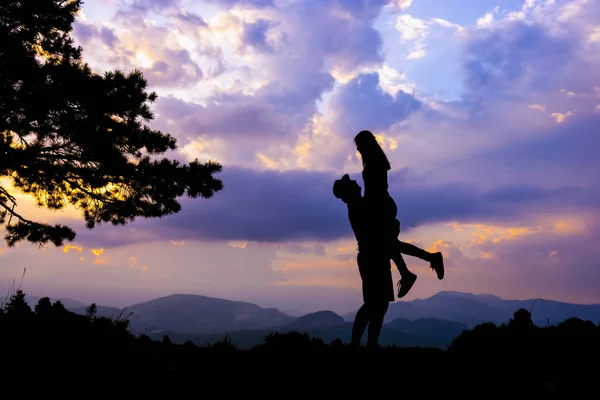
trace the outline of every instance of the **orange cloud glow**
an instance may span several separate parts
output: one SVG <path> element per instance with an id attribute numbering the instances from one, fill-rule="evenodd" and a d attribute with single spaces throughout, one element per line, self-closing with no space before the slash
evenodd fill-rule
<path id="1" fill-rule="evenodd" d="M 588 230 L 588 226 L 585 218 L 578 215 L 568 215 L 564 216 L 549 216 L 541 218 L 538 223 L 532 226 L 503 226 L 480 224 L 467 224 L 451 223 L 446 225 L 458 232 L 466 231 L 471 233 L 472 239 L 468 246 L 469 247 L 486 244 L 496 244 L 510 240 L 515 240 L 522 237 L 541 233 L 574 235 L 585 234 Z"/>
<path id="2" fill-rule="evenodd" d="M 463 230 L 462 226 L 458 223 L 456 222 L 451 222 L 453 223 L 449 223 L 445 225 L 448 226 L 454 229 L 455 231 L 462 232 Z"/>
<path id="3" fill-rule="evenodd" d="M 533 234 L 541 231 L 541 228 L 525 227 L 511 227 L 489 226 L 481 224 L 477 224 L 472 234 L 473 238 L 469 246 L 480 245 L 487 243 L 499 243 L 506 240 L 513 240 L 519 237 Z"/>
<path id="4" fill-rule="evenodd" d="M 438 240 L 432 244 L 432 247 L 426 250 L 430 252 L 441 252 L 445 260 L 445 264 L 448 266 L 456 266 L 460 264 L 464 260 L 463 247 L 452 242 L 443 240 Z"/>
<path id="5" fill-rule="evenodd" d="M 567 218 L 556 221 L 553 226 L 553 231 L 557 233 L 566 234 L 581 234 L 587 232 L 587 227 L 584 220 L 576 218 Z"/>
<path id="6" fill-rule="evenodd" d="M 229 241 L 229 246 L 231 247 L 244 249 L 247 248 L 248 244 L 248 241 L 242 242 L 244 243 L 236 242 L 231 241 L 230 243 Z"/>
<path id="7" fill-rule="evenodd" d="M 337 253 L 348 254 L 356 254 L 357 250 L 357 247 L 355 243 L 351 244 L 353 245 L 349 245 L 345 246 L 341 245 L 337 247 L 335 249 Z"/>
<path id="8" fill-rule="evenodd" d="M 264 167 L 268 169 L 276 169 L 278 165 L 277 162 L 267 157 L 266 155 L 262 154 L 258 153 L 260 154 L 257 154 L 257 158 L 262 162 Z"/>
<path id="9" fill-rule="evenodd" d="M 102 254 L 104 249 L 105 248 L 101 248 L 97 249 L 90 249 L 90 250 L 94 255 L 98 256 Z"/>
<path id="10" fill-rule="evenodd" d="M 528 105 L 528 107 L 533 110 L 542 111 L 540 112 L 545 112 L 546 108 L 544 105 L 536 104 L 535 104 Z"/>
<path id="11" fill-rule="evenodd" d="M 63 247 L 63 252 L 66 253 L 67 253 L 71 250 L 74 250 L 80 252 L 82 251 L 82 247 L 81 246 L 65 245 L 64 249 Z"/>
<path id="12" fill-rule="evenodd" d="M 560 123 L 558 124 L 565 122 L 569 117 L 573 116 L 573 112 L 571 111 L 569 111 L 565 113 L 558 113 L 560 112 L 550 114 L 551 117 L 555 119 L 556 123 Z"/>

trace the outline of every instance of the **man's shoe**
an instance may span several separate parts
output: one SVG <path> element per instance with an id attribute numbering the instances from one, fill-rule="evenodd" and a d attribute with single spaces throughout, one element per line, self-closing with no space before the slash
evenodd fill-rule
<path id="1" fill-rule="evenodd" d="M 443 256 L 441 252 L 437 252 L 432 254 L 432 258 L 430 262 L 430 266 L 436 273 L 439 280 L 442 280 L 444 276 L 444 265 Z"/>
<path id="2" fill-rule="evenodd" d="M 416 275 L 411 272 L 408 273 L 408 274 L 402 277 L 399 281 L 397 285 L 398 287 L 398 298 L 403 298 L 410 290 L 416 281 L 417 277 L 417 275 Z"/>

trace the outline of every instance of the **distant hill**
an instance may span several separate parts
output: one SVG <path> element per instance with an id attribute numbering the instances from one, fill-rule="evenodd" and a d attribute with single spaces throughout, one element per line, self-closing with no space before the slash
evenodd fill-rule
<path id="1" fill-rule="evenodd" d="M 320 338 L 328 344 L 339 338 L 346 343 L 350 342 L 353 323 L 346 321 L 339 315 L 330 311 L 322 311 L 305 315 L 297 319 L 290 324 L 272 329 L 230 331 L 225 333 L 199 334 L 157 330 L 151 331 L 147 334 L 154 340 L 160 340 L 167 334 L 173 343 L 183 343 L 188 340 L 200 346 L 211 344 L 224 339 L 225 335 L 241 349 L 248 349 L 263 342 L 265 337 L 272 332 L 286 333 L 294 331 L 305 332 L 311 336 Z M 384 346 L 392 345 L 403 346 L 437 347 L 445 349 L 455 337 L 467 328 L 465 324 L 449 321 L 430 319 L 413 321 L 407 320 L 396 320 L 389 324 L 384 325 L 380 337 L 380 344 Z M 366 343 L 367 335 L 363 336 L 363 343 Z"/>
<path id="2" fill-rule="evenodd" d="M 523 300 L 507 300 L 491 295 L 480 295 L 450 291 L 443 291 L 425 299 L 417 299 L 406 302 L 396 302 L 391 304 L 386 315 L 386 323 L 398 318 L 413 320 L 424 318 L 433 318 L 460 322 L 472 327 L 479 323 L 486 322 L 504 323 L 510 319 L 515 311 L 520 308 L 531 309 L 535 299 Z M 555 325 L 571 317 L 579 318 L 593 321 L 596 325 L 600 320 L 600 305 L 587 305 L 575 304 L 546 300 L 542 301 L 538 300 L 535 304 L 532 314 L 533 321 L 538 325 Z M 350 321 L 354 319 L 355 311 L 343 315 L 345 320 Z"/>
<path id="3" fill-rule="evenodd" d="M 139 331 L 160 329 L 185 333 L 213 333 L 244 329 L 265 329 L 288 324 L 295 319 L 274 308 L 263 308 L 255 304 L 244 302 L 226 300 L 204 296 L 179 294 L 156 299 L 128 307 L 124 314 L 134 313 L 130 318 L 132 329 Z"/>
<path id="4" fill-rule="evenodd" d="M 318 328 L 327 328 L 343 326 L 346 322 L 341 316 L 331 311 L 321 311 L 312 313 L 298 318 L 288 326 L 289 329 L 304 330 Z"/>
<path id="5" fill-rule="evenodd" d="M 267 329 L 287 325 L 298 318 L 289 316 L 275 308 L 264 308 L 252 303 L 228 300 L 198 295 L 176 294 L 133 305 L 122 309 L 97 305 L 97 315 L 111 317 L 129 317 L 131 330 L 138 332 L 167 330 L 182 333 L 201 333 L 205 334 L 247 329 Z M 73 299 L 50 299 L 54 302 L 60 300 L 67 309 L 78 314 L 84 314 L 88 305 Z M 26 299 L 32 310 L 41 297 L 27 295 Z M 338 316 L 340 320 L 344 322 L 342 318 Z"/>
<path id="6" fill-rule="evenodd" d="M 177 294 L 130 306 L 126 310 L 98 305 L 98 314 L 102 316 L 115 317 L 120 315 L 126 318 L 131 312 L 130 321 L 132 330 L 137 333 L 146 332 L 159 339 L 167 332 L 173 341 L 179 338 L 199 343 L 219 341 L 227 333 L 239 346 L 253 345 L 261 342 L 265 335 L 274 331 L 283 332 L 297 330 L 321 337 L 326 341 L 338 338 L 349 341 L 355 312 L 341 315 L 325 310 L 294 318 L 274 308 L 263 308 L 255 304 L 196 295 Z M 506 323 L 518 308 L 531 309 L 534 300 L 505 300 L 493 295 L 479 295 L 444 290 L 429 298 L 391 303 L 385 319 L 386 324 L 381 334 L 381 343 L 404 345 L 420 345 L 444 347 L 454 337 L 464 330 L 482 322 Z M 594 321 L 596 325 L 600 320 L 600 305 L 584 305 L 545 300 L 537 300 L 533 312 L 533 320 L 538 326 L 555 325 L 571 317 Z M 81 314 L 85 313 L 86 304 L 70 299 L 60 299 L 67 309 Z M 33 309 L 40 297 L 26 296 Z"/>

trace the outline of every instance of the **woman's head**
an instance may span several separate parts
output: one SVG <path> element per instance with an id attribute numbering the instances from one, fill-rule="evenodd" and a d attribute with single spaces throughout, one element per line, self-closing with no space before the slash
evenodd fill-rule
<path id="1" fill-rule="evenodd" d="M 377 166 L 385 168 L 387 170 L 391 169 L 390 164 L 383 150 L 374 136 L 370 131 L 364 130 L 355 135 L 354 142 L 362 158 L 363 167 L 370 166 Z"/>

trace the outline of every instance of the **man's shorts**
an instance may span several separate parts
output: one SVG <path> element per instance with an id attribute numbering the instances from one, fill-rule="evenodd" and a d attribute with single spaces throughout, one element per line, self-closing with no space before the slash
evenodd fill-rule
<path id="1" fill-rule="evenodd" d="M 381 301 L 386 302 L 393 302 L 395 299 L 394 286 L 392 276 L 390 257 L 385 257 L 385 254 L 374 254 L 358 253 L 357 258 L 357 262 L 362 282 L 363 302 Z"/>

